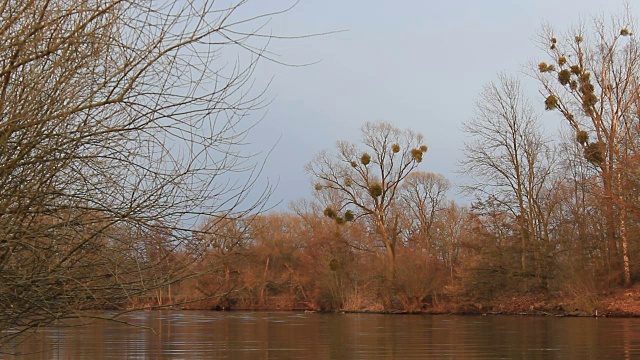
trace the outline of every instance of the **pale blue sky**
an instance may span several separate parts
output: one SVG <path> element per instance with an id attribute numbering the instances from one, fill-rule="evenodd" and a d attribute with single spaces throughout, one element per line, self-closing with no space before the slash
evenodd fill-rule
<path id="1" fill-rule="evenodd" d="M 252 149 L 266 150 L 280 140 L 270 157 L 264 175 L 273 182 L 280 181 L 271 202 L 283 201 L 278 209 L 286 209 L 289 201 L 311 196 L 312 188 L 303 167 L 319 150 L 332 148 L 337 140 L 358 140 L 360 127 L 367 121 L 382 120 L 390 122 L 401 128 L 410 128 L 424 134 L 429 149 L 420 170 L 442 173 L 456 184 L 464 180 L 456 171 L 464 140 L 461 128 L 463 122 L 473 116 L 474 104 L 483 85 L 495 80 L 498 71 L 521 76 L 526 64 L 544 57 L 534 42 L 542 24 L 548 22 L 557 30 L 564 31 L 581 20 L 588 20 L 592 15 L 621 13 L 624 7 L 624 1 L 571 0 L 567 1 L 538 0 L 512 1 L 362 1 L 302 0 L 294 9 L 270 22 L 266 27 L 275 34 L 294 35 L 340 30 L 347 31 L 322 37 L 272 42 L 268 48 L 289 63 L 320 62 L 306 67 L 287 67 L 263 62 L 257 70 L 258 84 L 274 77 L 266 96 L 274 97 L 263 121 L 249 139 Z M 267 10 L 283 6 L 284 1 L 260 1 L 248 6 L 259 6 Z M 531 101 L 542 114 L 544 108 L 535 87 L 531 82 Z M 561 119 L 548 114 L 543 120 L 553 129 Z"/>

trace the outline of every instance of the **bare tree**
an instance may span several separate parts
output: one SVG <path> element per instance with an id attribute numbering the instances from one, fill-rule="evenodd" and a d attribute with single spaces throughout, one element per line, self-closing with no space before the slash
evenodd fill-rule
<path id="1" fill-rule="evenodd" d="M 366 123 L 362 128 L 362 147 L 346 141 L 338 141 L 336 155 L 325 151 L 320 153 L 305 167 L 317 182 L 316 191 L 330 191 L 339 195 L 337 208 L 326 208 L 325 214 L 340 223 L 358 218 L 363 218 L 369 221 L 385 250 L 388 275 L 393 277 L 395 270 L 395 250 L 399 235 L 397 214 L 392 211 L 397 204 L 398 190 L 400 185 L 422 160 L 427 148 L 423 143 L 423 135 L 409 130 L 401 130 L 386 122 Z"/>
<path id="2" fill-rule="evenodd" d="M 533 111 L 524 97 L 519 81 L 501 74 L 498 84 L 492 83 L 485 87 L 478 102 L 476 116 L 465 124 L 465 132 L 471 136 L 471 140 L 465 144 L 463 166 L 475 177 L 475 183 L 468 185 L 467 190 L 498 205 L 517 223 L 520 242 L 520 269 L 523 275 L 533 271 L 527 263 L 528 252 L 534 252 L 535 258 L 540 259 L 543 255 L 535 253 L 533 245 L 537 242 L 549 242 L 548 225 L 549 211 L 543 207 L 543 196 L 550 187 L 554 168 L 555 158 L 552 149 L 543 137 Z"/>
<path id="3" fill-rule="evenodd" d="M 545 105 L 548 110 L 558 111 L 575 132 L 575 139 L 582 146 L 585 160 L 592 164 L 600 173 L 602 194 L 607 230 L 606 238 L 610 257 L 619 258 L 626 286 L 631 284 L 629 248 L 626 227 L 626 208 L 619 205 L 624 203 L 623 187 L 624 167 L 620 165 L 626 154 L 625 148 L 621 146 L 632 129 L 631 122 L 635 117 L 636 88 L 640 71 L 640 45 L 636 37 L 632 36 L 634 21 L 628 8 L 625 14 L 607 21 L 602 17 L 593 18 L 590 30 L 585 26 L 578 27 L 558 38 L 550 27 L 545 28 L 541 37 L 541 45 L 547 52 L 548 60 L 537 65 L 536 75 L 544 90 Z M 623 249 L 619 257 L 618 247 Z"/>
<path id="4" fill-rule="evenodd" d="M 4 1 L 0 6 L 0 233 L 0 329 L 28 329 L 70 316 L 84 316 L 77 311 L 94 306 L 116 307 L 133 298 L 174 281 L 190 264 L 169 256 L 176 251 L 184 252 L 193 237 L 190 229 L 203 215 L 234 219 L 262 205 L 269 190 L 249 196 L 261 168 L 241 146 L 252 125 L 246 116 L 263 106 L 260 89 L 252 89 L 252 76 L 258 60 L 268 56 L 263 47 L 273 36 L 259 31 L 272 14 L 251 14 L 245 0 L 226 5 L 211 1 L 160 1 L 96 0 L 79 2 L 63 0 Z M 170 262 L 170 273 L 154 271 Z"/>
<path id="5" fill-rule="evenodd" d="M 441 211 L 434 225 L 437 229 L 434 233 L 435 248 L 438 252 L 441 259 L 448 270 L 452 283 L 454 279 L 454 269 L 460 262 L 460 254 L 461 244 L 465 236 L 469 231 L 471 218 L 467 208 L 457 205 L 453 200 L 447 204 L 443 204 Z"/>
<path id="6" fill-rule="evenodd" d="M 449 180 L 442 175 L 433 173 L 416 171 L 408 175 L 399 190 L 399 197 L 401 200 L 402 207 L 407 214 L 406 219 L 411 223 L 406 230 L 409 243 L 415 243 L 428 251 L 432 251 L 432 228 L 437 219 L 437 214 L 449 205 L 446 202 L 446 194 L 451 186 Z"/>

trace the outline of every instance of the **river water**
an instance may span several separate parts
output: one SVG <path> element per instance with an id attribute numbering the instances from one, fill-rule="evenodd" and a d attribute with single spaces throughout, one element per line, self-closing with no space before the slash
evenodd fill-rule
<path id="1" fill-rule="evenodd" d="M 346 314 L 329 314 L 285 312 L 150 311 L 129 313 L 119 319 L 131 325 L 102 321 L 97 321 L 82 327 L 58 327 L 39 330 L 36 335 L 4 349 L 20 353 L 19 356 L 0 355 L 2 359 L 288 359 L 605 359 L 640 359 L 640 319 L 479 316 Z"/>

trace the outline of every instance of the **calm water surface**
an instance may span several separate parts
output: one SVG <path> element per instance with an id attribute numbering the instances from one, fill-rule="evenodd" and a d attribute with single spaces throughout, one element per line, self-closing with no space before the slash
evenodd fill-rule
<path id="1" fill-rule="evenodd" d="M 379 315 L 369 314 L 326 314 L 283 312 L 253 312 L 157 311 L 129 313 L 120 319 L 140 327 L 134 327 L 112 322 L 96 322 L 86 327 L 65 327 L 40 330 L 35 337 L 13 345 L 20 356 L 0 355 L 4 359 L 226 359 L 510 359 L 640 359 L 640 319 L 575 318 L 482 316 Z"/>

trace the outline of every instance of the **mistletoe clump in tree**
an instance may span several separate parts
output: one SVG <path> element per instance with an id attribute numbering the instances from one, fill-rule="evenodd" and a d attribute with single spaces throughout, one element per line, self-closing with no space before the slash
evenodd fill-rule
<path id="1" fill-rule="evenodd" d="M 316 191 L 330 191 L 337 199 L 337 206 L 325 209 L 325 215 L 335 220 L 339 224 L 361 218 L 371 224 L 385 250 L 387 275 L 392 279 L 395 273 L 395 255 L 396 245 L 399 235 L 398 222 L 393 210 L 398 200 L 398 189 L 403 180 L 417 168 L 427 150 L 427 146 L 423 144 L 423 135 L 411 130 L 401 130 L 386 122 L 368 122 L 361 129 L 361 144 L 356 144 L 345 141 L 338 141 L 336 152 L 321 151 L 307 166 L 307 170 L 321 185 L 316 185 Z"/>
<path id="2" fill-rule="evenodd" d="M 575 139 L 582 148 L 584 157 L 598 173 L 600 178 L 600 188 L 593 190 L 601 192 L 605 217 L 606 239 L 610 256 L 617 257 L 621 248 L 621 261 L 612 261 L 621 265 L 624 275 L 624 283 L 630 286 L 631 280 L 626 224 L 625 190 L 622 181 L 630 169 L 622 165 L 629 156 L 629 149 L 636 148 L 627 144 L 637 144 L 636 130 L 637 120 L 638 87 L 640 70 L 640 44 L 629 29 L 633 21 L 628 10 L 625 15 L 613 18 L 608 22 L 601 18 L 594 19 L 591 27 L 580 27 L 560 38 L 555 37 L 553 29 L 544 28 L 542 44 L 547 50 L 547 62 L 539 63 L 535 72 L 546 96 L 544 103 L 547 110 L 559 112 L 576 134 Z"/>

